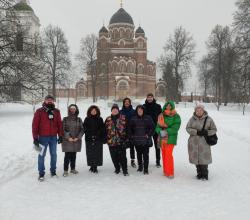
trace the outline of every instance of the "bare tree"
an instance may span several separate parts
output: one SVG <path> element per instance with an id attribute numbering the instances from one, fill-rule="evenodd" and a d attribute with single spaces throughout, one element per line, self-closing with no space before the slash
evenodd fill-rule
<path id="1" fill-rule="evenodd" d="M 0 91 L 1 95 L 5 96 L 12 100 L 21 100 L 21 92 L 26 91 L 27 94 L 30 93 L 34 94 L 39 92 L 43 89 L 46 79 L 43 73 L 44 65 L 41 59 L 41 43 L 39 35 L 31 36 L 29 32 L 30 27 L 25 25 L 20 25 L 19 19 L 17 17 L 13 6 L 15 1 L 7 0 L 0 0 Z"/>
<path id="2" fill-rule="evenodd" d="M 82 64 L 85 70 L 91 77 L 92 92 L 93 102 L 96 102 L 96 86 L 98 70 L 97 57 L 97 43 L 98 39 L 96 35 L 95 34 L 91 34 L 81 39 L 81 43 L 80 52 L 77 56 L 77 58 Z"/>
<path id="3" fill-rule="evenodd" d="M 237 36 L 236 41 L 236 45 L 238 52 L 238 56 L 239 56 L 238 60 L 237 71 L 238 72 L 236 81 L 236 85 L 238 93 L 238 99 L 241 104 L 242 102 L 243 108 L 243 114 L 245 114 L 245 109 L 247 105 L 250 101 L 250 12 L 249 14 L 250 8 L 250 1 L 248 0 L 239 0 L 235 3 L 238 8 L 234 15 L 234 20 L 233 27 L 234 25 L 234 30 Z"/>
<path id="4" fill-rule="evenodd" d="M 191 71 L 190 65 L 194 58 L 195 54 L 195 43 L 192 36 L 183 27 L 179 27 L 175 29 L 174 34 L 170 36 L 164 48 L 164 54 L 161 59 L 162 64 L 163 63 L 170 63 L 172 66 L 174 70 L 175 80 L 175 99 L 177 102 L 180 101 L 180 96 L 183 89 L 184 81 L 189 75 L 190 75 Z"/>
<path id="5" fill-rule="evenodd" d="M 169 100 L 169 99 L 174 100 L 176 97 L 175 83 L 172 83 L 175 81 L 175 77 L 173 65 L 170 62 L 166 61 L 162 56 L 159 61 L 159 66 L 161 70 L 162 74 L 162 78 L 164 82 L 165 82 L 167 86 L 165 92 L 166 90 L 166 99 Z"/>
<path id="6" fill-rule="evenodd" d="M 230 83 L 232 71 L 233 66 L 229 65 L 234 61 L 233 53 L 234 53 L 232 45 L 232 37 L 230 29 L 228 26 L 224 26 L 217 25 L 212 31 L 207 42 L 208 54 L 210 61 L 213 70 L 211 72 L 214 76 L 211 77 L 215 86 L 215 93 L 217 110 L 219 110 L 222 103 L 223 97 L 225 97 L 226 92 L 230 91 Z M 224 102 L 227 102 L 226 98 L 224 98 Z"/>
<path id="7" fill-rule="evenodd" d="M 204 94 L 203 92 L 204 97 L 204 101 L 207 102 L 208 100 L 208 93 L 209 89 L 213 86 L 214 79 L 211 78 L 213 77 L 212 70 L 213 72 L 211 65 L 210 60 L 208 56 L 204 56 L 200 61 L 198 65 L 198 77 L 200 84 L 201 88 L 204 89 Z"/>
<path id="8" fill-rule="evenodd" d="M 71 67 L 71 62 L 70 58 L 69 47 L 64 33 L 60 27 L 49 25 L 49 26 L 45 28 L 43 35 L 43 55 L 44 55 L 43 59 L 44 61 L 47 65 L 49 80 L 52 84 L 52 90 L 53 96 L 57 97 L 56 96 L 56 85 L 62 85 L 67 81 L 67 77 Z"/>

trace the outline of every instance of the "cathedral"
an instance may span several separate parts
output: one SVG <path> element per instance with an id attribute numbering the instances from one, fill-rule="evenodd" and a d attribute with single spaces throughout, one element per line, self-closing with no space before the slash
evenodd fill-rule
<path id="1" fill-rule="evenodd" d="M 97 75 L 95 83 L 96 85 L 96 97 L 119 100 L 123 99 L 125 97 L 140 98 L 144 97 L 148 92 L 155 93 L 156 87 L 156 63 L 147 59 L 147 37 L 142 27 L 140 25 L 136 30 L 133 19 L 127 11 L 121 5 L 120 9 L 111 17 L 109 24 L 107 28 L 104 26 L 100 29 L 97 46 Z M 78 97 L 92 97 L 92 83 L 91 74 L 87 72 L 87 79 L 77 83 L 76 92 Z"/>

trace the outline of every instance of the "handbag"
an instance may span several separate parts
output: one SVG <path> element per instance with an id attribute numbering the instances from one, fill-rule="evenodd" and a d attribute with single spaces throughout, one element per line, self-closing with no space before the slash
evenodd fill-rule
<path id="1" fill-rule="evenodd" d="M 217 144 L 218 140 L 217 134 L 215 134 L 210 136 L 206 135 L 204 137 L 208 145 L 212 146 Z M 206 129 L 205 128 L 206 122 L 208 117 L 206 117 L 204 123 L 202 130 Z"/>
<path id="2" fill-rule="evenodd" d="M 147 139 L 146 144 L 147 147 L 152 147 L 153 145 L 152 137 L 150 135 Z"/>

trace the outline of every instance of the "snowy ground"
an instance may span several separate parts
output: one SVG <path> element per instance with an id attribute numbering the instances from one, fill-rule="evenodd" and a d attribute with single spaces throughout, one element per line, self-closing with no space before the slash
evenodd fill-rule
<path id="1" fill-rule="evenodd" d="M 213 147 L 213 164 L 209 167 L 210 173 L 210 178 L 208 182 L 199 181 L 195 179 L 195 167 L 188 162 L 187 143 L 188 136 L 185 130 L 185 126 L 193 111 L 193 105 L 180 104 L 177 108 L 182 118 L 182 126 L 180 131 L 178 145 L 175 149 L 175 180 L 168 180 L 162 174 L 162 170 L 154 167 L 155 153 L 152 147 L 150 155 L 150 176 L 139 175 L 134 168 L 129 167 L 130 177 L 113 174 L 114 169 L 109 154 L 107 146 L 104 147 L 104 166 L 100 170 L 98 175 L 89 174 L 86 164 L 85 147 L 77 158 L 77 169 L 81 172 L 76 176 L 62 177 L 63 153 L 58 145 L 58 179 L 51 179 L 47 174 L 45 183 L 38 183 L 37 178 L 37 154 L 32 150 L 31 123 L 33 112 L 32 107 L 28 105 L 12 104 L 0 104 L 0 220 L 28 220 L 33 219 L 40 220 L 89 219 L 93 220 L 100 219 L 110 220 L 117 219 L 205 219 L 237 219 L 244 220 L 250 219 L 250 168 L 250 109 L 244 117 L 236 105 L 222 108 L 220 112 L 216 112 L 214 105 L 208 105 L 209 113 L 214 119 L 218 128 L 219 144 Z M 85 112 L 89 105 L 88 101 L 79 102 L 81 117 L 85 117 Z M 104 119 L 110 112 L 106 102 L 99 102 Z M 66 102 L 59 102 L 63 117 L 66 113 Z M 49 167 L 49 155 L 46 159 L 47 171 Z"/>

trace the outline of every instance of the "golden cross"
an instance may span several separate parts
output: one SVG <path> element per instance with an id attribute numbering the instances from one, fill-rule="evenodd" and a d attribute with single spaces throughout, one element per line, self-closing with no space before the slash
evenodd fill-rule
<path id="1" fill-rule="evenodd" d="M 123 0 L 120 0 L 120 7 L 123 8 Z"/>

